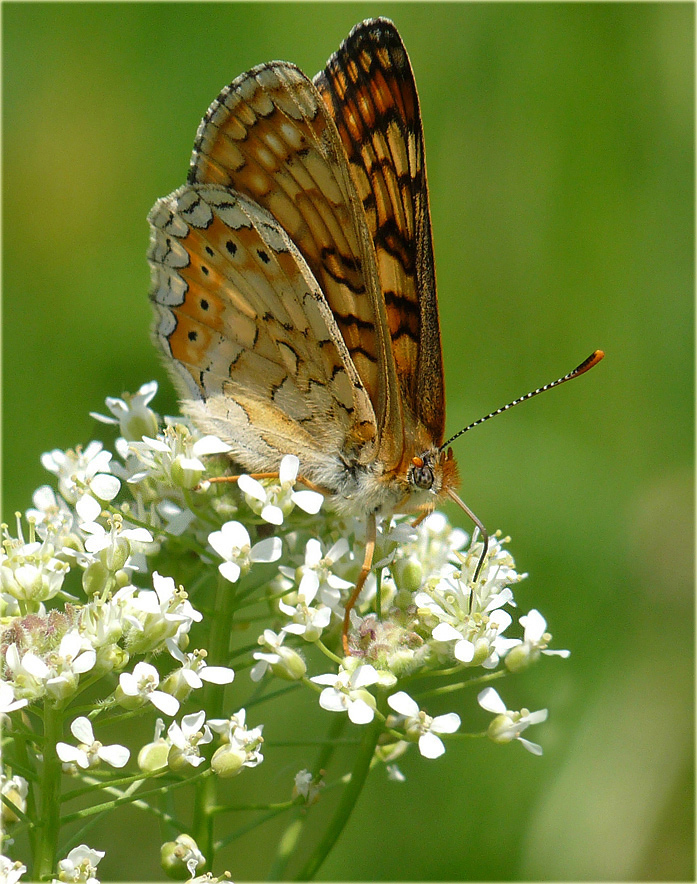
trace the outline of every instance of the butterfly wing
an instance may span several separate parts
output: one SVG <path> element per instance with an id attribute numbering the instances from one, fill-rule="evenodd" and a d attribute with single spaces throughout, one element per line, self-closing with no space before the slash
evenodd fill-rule
<path id="1" fill-rule="evenodd" d="M 403 402 L 416 421 L 415 434 L 424 427 L 437 447 L 443 442 L 445 417 L 443 372 L 422 122 L 414 76 L 405 47 L 393 23 L 381 17 L 358 24 L 314 81 L 338 129 L 375 249 L 379 277 Z"/>
<path id="2" fill-rule="evenodd" d="M 149 256 L 152 272 L 151 298 L 156 309 L 155 335 L 196 423 L 231 444 L 236 461 L 249 470 L 276 470 L 284 453 L 300 455 L 306 477 L 333 490 L 338 467 L 329 454 L 359 449 L 376 437 L 377 429 L 372 405 L 316 280 L 284 229 L 267 212 L 245 197 L 217 186 L 186 186 L 156 203 L 149 216 L 152 232 Z"/>
<path id="3" fill-rule="evenodd" d="M 189 181 L 194 184 L 218 184 L 257 203 L 271 215 L 298 249 L 322 291 L 360 379 L 371 400 L 377 422 L 379 445 L 372 453 L 373 459 L 386 460 L 383 449 L 387 426 L 401 442 L 402 435 L 402 411 L 383 300 L 381 296 L 373 244 L 337 130 L 313 83 L 293 65 L 281 61 L 259 66 L 238 78 L 212 103 L 199 128 L 192 157 Z"/>

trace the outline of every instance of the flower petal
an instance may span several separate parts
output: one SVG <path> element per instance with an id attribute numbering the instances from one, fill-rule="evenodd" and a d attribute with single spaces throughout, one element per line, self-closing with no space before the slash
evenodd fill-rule
<path id="1" fill-rule="evenodd" d="M 442 741 L 435 733 L 427 732 L 420 737 L 418 742 L 419 750 L 422 756 L 427 758 L 434 759 L 445 753 L 445 747 Z"/>

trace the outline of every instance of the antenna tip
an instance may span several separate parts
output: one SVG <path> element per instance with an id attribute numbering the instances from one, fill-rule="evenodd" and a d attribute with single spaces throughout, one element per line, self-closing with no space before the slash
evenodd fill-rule
<path id="1" fill-rule="evenodd" d="M 572 372 L 572 376 L 576 377 L 584 373 L 589 370 L 597 364 L 604 358 L 605 354 L 603 350 L 597 349 Z"/>

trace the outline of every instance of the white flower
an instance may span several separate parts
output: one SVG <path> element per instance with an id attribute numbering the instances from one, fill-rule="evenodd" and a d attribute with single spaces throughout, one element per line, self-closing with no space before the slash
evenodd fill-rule
<path id="1" fill-rule="evenodd" d="M 0 681 L 0 714 L 7 714 L 28 705 L 28 700 L 24 699 L 16 700 L 12 685 L 5 681 Z"/>
<path id="2" fill-rule="evenodd" d="M 139 661 L 134 668 L 133 673 L 121 673 L 119 680 L 119 687 L 126 698 L 131 697 L 139 701 L 136 705 L 141 705 L 145 702 L 151 702 L 158 710 L 167 715 L 174 716 L 179 709 L 180 703 L 176 698 L 158 689 L 159 685 L 159 673 L 151 664 Z"/>
<path id="3" fill-rule="evenodd" d="M 200 689 L 204 682 L 222 685 L 232 683 L 235 676 L 234 670 L 227 667 L 215 666 L 208 666 L 206 662 L 207 651 L 205 649 L 184 653 L 172 638 L 168 638 L 165 643 L 171 656 L 181 664 L 181 668 L 170 673 L 165 680 L 167 691 L 181 700 L 185 699 L 191 690 Z"/>
<path id="4" fill-rule="evenodd" d="M 15 695 L 30 701 L 40 698 L 45 695 L 45 683 L 50 675 L 51 671 L 44 661 L 31 651 L 25 651 L 22 655 L 16 643 L 11 643 L 7 649 L 5 659 L 7 670 L 4 677 L 10 672 Z"/>
<path id="5" fill-rule="evenodd" d="M 81 526 L 83 531 L 88 535 L 85 541 L 85 551 L 94 554 L 103 550 L 108 551 L 104 558 L 105 566 L 110 570 L 116 570 L 127 567 L 127 561 L 131 551 L 130 544 L 151 544 L 155 541 L 150 531 L 142 527 L 123 528 L 123 519 L 116 515 L 110 520 L 111 526 L 109 531 L 99 522 L 85 523 Z"/>
<path id="6" fill-rule="evenodd" d="M 265 485 L 248 475 L 241 475 L 238 480 L 238 486 L 244 494 L 251 509 L 269 523 L 276 525 L 282 525 L 284 516 L 288 514 L 294 505 L 310 514 L 316 514 L 322 505 L 323 497 L 320 493 L 309 490 L 295 491 L 293 487 L 296 483 L 299 465 L 299 459 L 294 455 L 285 455 L 280 463 L 278 483 Z"/>
<path id="7" fill-rule="evenodd" d="M 161 864 L 168 877 L 183 880 L 184 869 L 189 872 L 189 884 L 193 881 L 193 877 L 198 867 L 205 864 L 205 857 L 200 850 L 195 840 L 189 834 L 181 833 L 174 841 L 166 842 L 161 846 Z M 206 875 L 197 880 L 206 881 Z M 212 884 L 212 880 L 209 876 L 209 883 Z"/>
<path id="8" fill-rule="evenodd" d="M 101 760 L 115 768 L 122 768 L 129 760 L 130 752 L 127 748 L 119 744 L 105 745 L 95 740 L 92 724 L 88 718 L 81 716 L 73 721 L 70 729 L 73 735 L 80 743 L 77 747 L 61 742 L 56 743 L 56 749 L 58 756 L 65 765 L 75 764 L 83 769 L 98 767 Z"/>
<path id="9" fill-rule="evenodd" d="M 95 875 L 97 866 L 101 859 L 105 856 L 105 852 L 92 849 L 83 844 L 70 851 L 66 859 L 62 860 L 58 863 L 59 875 L 59 882 L 74 882 L 74 884 L 100 884 Z"/>
<path id="10" fill-rule="evenodd" d="M 49 693 L 58 699 L 64 699 L 76 690 L 79 680 L 79 676 L 91 670 L 96 662 L 96 653 L 86 637 L 75 630 L 65 634 L 61 640 L 58 650 L 50 653 L 46 660 L 51 670 L 50 674 L 45 683 Z"/>
<path id="11" fill-rule="evenodd" d="M 380 681 L 380 673 L 370 664 L 360 664 L 352 672 L 341 666 L 338 673 L 315 676 L 309 680 L 321 685 L 327 685 L 321 693 L 319 699 L 320 706 L 328 711 L 347 712 L 350 720 L 355 724 L 367 724 L 373 720 L 375 707 L 375 697 L 364 688 Z"/>
<path id="12" fill-rule="evenodd" d="M 27 872 L 27 867 L 19 861 L 13 861 L 4 855 L 0 855 L 0 880 L 8 884 L 17 884 L 20 880 L 23 874 Z"/>
<path id="13" fill-rule="evenodd" d="M 303 769 L 298 772 L 294 778 L 294 784 L 292 792 L 293 799 L 301 796 L 308 806 L 315 804 L 319 799 L 321 790 L 324 786 L 324 782 L 319 778 L 314 778 L 310 771 Z"/>
<path id="14" fill-rule="evenodd" d="M 162 434 L 154 438 L 143 436 L 142 441 L 133 441 L 129 443 L 129 448 L 143 465 L 144 469 L 131 475 L 128 483 L 136 483 L 147 477 L 178 487 L 190 490 L 196 487 L 204 476 L 205 466 L 201 458 L 208 455 L 228 452 L 231 448 L 215 436 L 204 436 L 199 438 L 187 427 L 180 423 L 173 426 L 166 426 Z"/>
<path id="15" fill-rule="evenodd" d="M 277 634 L 269 629 L 265 629 L 257 642 L 268 650 L 264 651 L 254 652 L 253 657 L 258 661 L 250 672 L 250 678 L 255 682 L 260 681 L 270 667 L 275 676 L 291 680 L 301 679 L 306 673 L 306 663 L 294 649 L 282 646 L 286 634 L 284 630 Z"/>
<path id="16" fill-rule="evenodd" d="M 151 436 L 156 435 L 158 428 L 158 422 L 157 415 L 147 406 L 157 393 L 158 385 L 156 381 L 152 381 L 141 386 L 136 394 L 132 395 L 125 393 L 122 398 L 107 397 L 105 401 L 107 406 L 113 417 L 104 416 L 98 413 L 90 412 L 90 416 L 104 424 L 117 425 L 123 438 L 130 440 L 140 440 L 144 435 Z"/>
<path id="17" fill-rule="evenodd" d="M 103 510 L 100 501 L 111 501 L 120 491 L 120 481 L 110 471 L 111 453 L 103 449 L 102 443 L 94 441 L 87 446 L 84 452 L 80 449 L 64 451 L 57 449 L 42 455 L 41 460 L 44 467 L 58 476 L 60 492 L 68 503 L 73 504 L 82 522 L 94 522 Z"/>
<path id="18" fill-rule="evenodd" d="M 224 561 L 218 567 L 221 574 L 231 582 L 236 582 L 244 569 L 246 573 L 254 562 L 273 562 L 278 560 L 282 553 L 282 541 L 276 537 L 267 538 L 251 546 L 251 539 L 245 527 L 239 521 L 227 521 L 219 531 L 212 532 L 208 537 L 208 542 L 215 551 Z"/>
<path id="19" fill-rule="evenodd" d="M 27 798 L 29 785 L 27 780 L 18 774 L 8 778 L 5 774 L 0 773 L 0 793 L 4 798 L 8 800 L 22 813 L 26 813 L 27 805 Z M 8 824 L 14 823 L 19 821 L 19 817 L 11 807 L 3 802 L 0 811 L 0 821 L 3 825 L 4 832 L 7 831 Z"/>
<path id="20" fill-rule="evenodd" d="M 174 749 L 170 749 L 168 762 L 173 769 L 179 769 L 184 763 L 197 767 L 206 760 L 200 753 L 199 746 L 211 742 L 213 738 L 210 728 L 205 722 L 205 711 L 200 711 L 183 716 L 181 726 L 176 722 L 172 722 L 168 729 L 168 736 Z"/>
<path id="21" fill-rule="evenodd" d="M 348 589 L 354 585 L 333 572 L 334 565 L 349 552 L 349 542 L 343 536 L 324 554 L 320 540 L 312 538 L 306 542 L 304 563 L 297 571 L 282 565 L 278 570 L 286 577 L 294 581 L 299 580 L 297 595 L 306 605 L 310 605 L 319 594 L 322 602 L 333 610 L 338 612 L 341 606 L 341 591 Z"/>
<path id="22" fill-rule="evenodd" d="M 209 721 L 210 728 L 220 734 L 223 744 L 216 751 L 211 761 L 211 767 L 220 777 L 229 777 L 237 775 L 245 767 L 254 768 L 264 760 L 259 747 L 263 744 L 262 730 L 263 725 L 250 729 L 246 727 L 246 709 L 241 709 L 228 719 L 214 719 Z"/>
<path id="23" fill-rule="evenodd" d="M 405 692 L 401 691 L 389 696 L 387 700 L 388 704 L 400 717 L 396 724 L 403 726 L 406 734 L 412 740 L 418 740 L 418 745 L 421 755 L 427 758 L 437 758 L 445 752 L 445 747 L 438 735 L 454 733 L 460 727 L 460 717 L 455 713 L 448 713 L 443 715 L 432 717 L 421 710 L 415 700 Z"/>
<path id="24" fill-rule="evenodd" d="M 66 575 L 70 569 L 68 564 L 56 557 L 54 544 L 49 536 L 42 542 L 31 540 L 26 544 L 22 537 L 16 540 L 8 536 L 5 531 L 6 540 L 0 548 L 0 591 L 8 594 L 19 601 L 36 603 L 52 599 L 61 589 Z"/>
<path id="25" fill-rule="evenodd" d="M 316 642 L 321 636 L 323 631 L 330 623 L 332 611 L 330 607 L 311 607 L 300 600 L 296 606 L 286 605 L 281 598 L 279 602 L 279 610 L 293 621 L 284 626 L 284 631 L 289 634 L 302 635 L 307 642 Z"/>
<path id="26" fill-rule="evenodd" d="M 163 576 L 154 570 L 152 577 L 153 590 L 140 590 L 134 595 L 132 587 L 126 587 L 115 594 L 114 599 L 123 605 L 123 617 L 133 630 L 129 638 L 129 650 L 132 654 L 150 651 L 162 644 L 169 636 L 178 640 L 182 634 L 188 632 L 192 623 L 201 621 L 203 615 L 193 608 L 183 590 L 177 588 L 172 578 Z"/>
<path id="27" fill-rule="evenodd" d="M 527 667 L 539 659 L 540 654 L 565 658 L 570 657 L 570 651 L 549 649 L 548 645 L 552 637 L 546 630 L 546 620 L 538 610 L 532 609 L 528 614 L 520 617 L 519 622 L 524 628 L 524 639 L 508 639 L 509 652 L 505 658 L 506 667 L 511 671 L 518 671 Z"/>
<path id="28" fill-rule="evenodd" d="M 35 522 L 37 534 L 44 540 L 50 535 L 55 546 L 59 549 L 65 539 L 77 531 L 77 522 L 75 514 L 63 498 L 59 495 L 48 485 L 42 485 L 31 495 L 34 506 L 26 511 L 26 518 Z"/>
<path id="29" fill-rule="evenodd" d="M 530 752 L 535 755 L 541 755 L 543 750 L 539 745 L 524 739 L 520 735 L 528 726 L 546 721 L 548 714 L 547 709 L 531 712 L 526 709 L 515 711 L 508 710 L 497 692 L 492 687 L 487 687 L 478 694 L 478 702 L 481 707 L 497 716 L 490 723 L 487 733 L 491 740 L 497 743 L 506 743 L 516 739 Z"/>

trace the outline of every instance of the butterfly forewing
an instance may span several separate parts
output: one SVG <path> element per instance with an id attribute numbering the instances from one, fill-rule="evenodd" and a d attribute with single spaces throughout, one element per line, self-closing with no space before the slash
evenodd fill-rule
<path id="1" fill-rule="evenodd" d="M 257 67 L 233 81 L 212 104 L 200 126 L 193 153 L 189 178 L 192 183 L 218 183 L 245 195 L 266 209 L 286 232 L 302 254 L 324 294 L 352 360 L 373 403 L 380 426 L 399 424 L 399 404 L 392 395 L 394 368 L 388 342 L 389 336 L 381 299 L 373 246 L 336 128 L 311 81 L 291 63 L 275 62 Z"/>
<path id="2" fill-rule="evenodd" d="M 442 443 L 445 423 L 443 374 L 423 136 L 416 85 L 407 52 L 394 25 L 389 20 L 379 19 L 358 24 L 314 81 L 337 126 L 348 159 L 376 253 L 376 259 L 402 397 L 417 424 L 427 429 L 436 445 Z"/>

